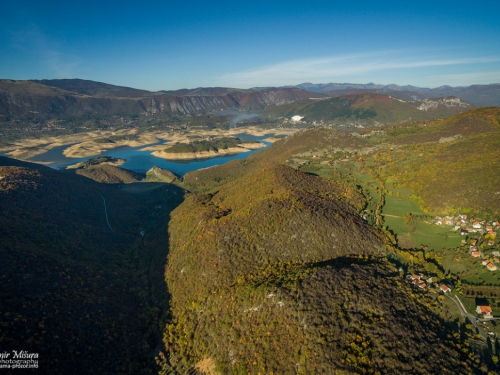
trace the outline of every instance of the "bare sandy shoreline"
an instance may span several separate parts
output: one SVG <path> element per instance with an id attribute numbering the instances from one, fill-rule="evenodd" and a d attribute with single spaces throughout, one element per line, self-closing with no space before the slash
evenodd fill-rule
<path id="1" fill-rule="evenodd" d="M 152 155 L 161 158 L 169 160 L 181 160 L 198 159 L 202 159 L 214 157 L 224 155 L 236 154 L 244 152 L 248 152 L 254 149 L 263 148 L 267 145 L 260 143 L 249 143 L 247 144 L 240 144 L 239 147 L 232 147 L 225 149 L 221 149 L 217 151 L 208 151 L 189 153 L 170 153 L 164 151 L 165 145 L 161 145 L 162 150 L 157 150 L 152 152 Z"/>
<path id="2" fill-rule="evenodd" d="M 209 130 L 201 129 L 188 129 L 181 132 L 155 131 L 138 133 L 137 129 L 127 129 L 116 131 L 96 131 L 53 137 L 29 138 L 17 141 L 5 146 L 0 147 L 0 153 L 4 153 L 11 157 L 22 160 L 26 160 L 49 151 L 55 147 L 69 145 L 62 153 L 69 158 L 83 158 L 97 155 L 121 146 L 137 147 L 146 146 L 142 151 L 150 151 L 154 156 L 165 158 L 165 155 L 160 155 L 166 146 L 177 143 L 188 143 L 193 139 L 213 138 L 233 136 L 243 133 L 255 136 L 264 136 L 270 134 L 279 134 L 288 135 L 294 133 L 298 129 L 264 129 L 253 126 L 252 127 L 225 129 L 213 129 Z M 188 159 L 220 156 L 221 152 L 207 155 L 198 155 L 194 157 L 191 153 Z M 238 153 L 251 149 L 250 144 L 245 144 L 244 149 L 230 150 L 224 153 Z M 272 143 L 279 139 L 271 137 L 265 140 Z M 112 142 L 104 142 L 107 138 L 118 139 Z M 166 142 L 160 145 L 152 145 L 162 140 Z"/>

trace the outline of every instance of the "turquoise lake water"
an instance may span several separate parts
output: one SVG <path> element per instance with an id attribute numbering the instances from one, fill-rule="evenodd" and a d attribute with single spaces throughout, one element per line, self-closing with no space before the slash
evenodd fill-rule
<path id="1" fill-rule="evenodd" d="M 145 145 L 138 147 L 131 147 L 125 146 L 109 150 L 103 153 L 83 158 L 68 158 L 63 155 L 63 150 L 72 145 L 64 145 L 52 149 L 45 153 L 33 157 L 28 161 L 39 162 L 49 162 L 48 166 L 57 169 L 61 169 L 85 160 L 99 156 L 108 156 L 125 159 L 127 161 L 119 167 L 131 170 L 136 172 L 143 173 L 155 166 L 170 170 L 180 176 L 192 171 L 223 164 L 231 160 L 244 159 L 250 155 L 265 148 L 258 149 L 233 155 L 220 156 L 208 159 L 200 159 L 177 161 L 170 161 L 150 155 L 152 154 L 148 151 L 140 151 L 140 149 L 146 147 Z M 274 134 L 268 134 L 264 136 L 254 136 L 246 134 L 238 134 L 234 136 L 244 140 L 248 140 L 252 139 L 266 144 L 266 148 L 272 144 L 263 140 Z"/>

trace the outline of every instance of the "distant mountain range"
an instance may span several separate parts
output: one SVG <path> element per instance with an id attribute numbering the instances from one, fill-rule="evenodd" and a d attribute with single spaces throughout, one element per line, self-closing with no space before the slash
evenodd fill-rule
<path id="1" fill-rule="evenodd" d="M 296 87 L 316 93 L 322 93 L 331 96 L 339 96 L 369 92 L 389 95 L 407 101 L 414 101 L 440 97 L 446 97 L 453 96 L 461 99 L 476 106 L 500 106 L 500 84 L 478 85 L 473 85 L 465 87 L 459 87 L 443 86 L 435 88 L 423 88 L 409 85 L 401 86 L 393 84 L 383 85 L 371 83 L 365 84 L 337 83 L 318 84 L 308 83 L 303 83 L 294 87 Z"/>
<path id="2" fill-rule="evenodd" d="M 26 81 L 0 80 L 0 120 L 7 120 L 19 118 L 44 118 L 63 115 L 71 116 L 94 115 L 150 115 L 160 113 L 183 115 L 196 115 L 202 113 L 218 112 L 227 110 L 248 111 L 255 111 L 264 109 L 270 106 L 282 105 L 309 98 L 326 97 L 321 93 L 314 93 L 298 88 L 269 88 L 257 91 L 228 88 L 202 88 L 187 90 L 152 92 L 79 79 L 63 79 L 59 80 Z"/>
<path id="3" fill-rule="evenodd" d="M 500 106 L 500 84 L 459 87 L 442 86 L 434 89 L 393 85 L 335 83 L 321 84 L 304 83 L 295 87 L 239 89 L 235 88 L 213 87 L 154 92 L 78 79 L 60 79 L 31 81 L 0 80 L 0 122 L 16 120 L 32 121 L 59 118 L 98 116 L 146 116 L 153 115 L 182 116 L 196 116 L 202 114 L 223 114 L 242 112 L 258 112 L 264 118 L 302 116 L 306 122 L 330 121 L 334 124 L 344 124 L 369 126 L 445 117 L 469 110 L 473 106 Z"/>

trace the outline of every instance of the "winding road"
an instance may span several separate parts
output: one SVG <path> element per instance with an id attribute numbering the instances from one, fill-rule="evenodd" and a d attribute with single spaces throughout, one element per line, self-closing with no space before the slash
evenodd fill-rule
<path id="1" fill-rule="evenodd" d="M 485 341 L 486 341 L 488 337 L 487 333 L 486 333 L 478 322 L 479 320 L 476 315 L 467 312 L 467 311 L 461 300 L 456 296 L 454 298 L 448 295 L 445 296 L 447 297 L 454 301 L 457 306 L 459 309 L 463 317 L 467 317 L 469 321 L 473 324 L 477 331 Z M 487 319 L 481 319 L 481 321 L 487 321 Z"/>
<path id="2" fill-rule="evenodd" d="M 109 218 L 108 217 L 106 203 L 105 199 L 103 195 L 99 193 L 99 194 L 103 200 L 104 206 L 104 211 L 107 224 L 111 231 L 112 230 L 114 233 L 115 231 L 111 226 L 109 222 Z"/>

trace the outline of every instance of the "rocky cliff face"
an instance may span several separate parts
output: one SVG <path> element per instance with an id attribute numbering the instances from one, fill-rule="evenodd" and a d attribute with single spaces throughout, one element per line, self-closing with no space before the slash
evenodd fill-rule
<path id="1" fill-rule="evenodd" d="M 227 110 L 260 110 L 272 106 L 287 104 L 312 97 L 323 96 L 296 88 L 273 88 L 261 90 L 241 90 L 220 88 L 216 90 L 181 90 L 177 92 L 151 92 L 108 85 L 90 81 L 74 80 L 34 81 L 22 81 L 0 80 L 0 119 L 8 120 L 20 118 L 40 117 L 44 118 L 62 115 L 78 116 L 91 114 L 100 115 L 150 115 L 160 113 L 190 115 Z"/>
<path id="2" fill-rule="evenodd" d="M 420 103 L 417 108 L 423 111 L 430 111 L 435 110 L 439 108 L 446 108 L 453 109 L 460 108 L 471 109 L 472 107 L 470 104 L 458 98 L 454 97 L 446 97 L 444 98 L 426 99 L 421 102 Z"/>

